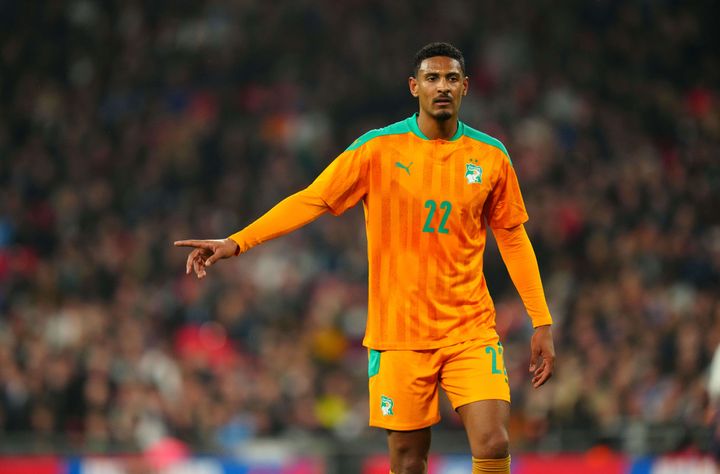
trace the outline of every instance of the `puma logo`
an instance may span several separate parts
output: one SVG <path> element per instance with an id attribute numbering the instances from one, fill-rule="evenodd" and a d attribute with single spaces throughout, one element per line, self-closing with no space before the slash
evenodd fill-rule
<path id="1" fill-rule="evenodd" d="M 406 166 L 401 163 L 402 162 L 397 162 L 396 161 L 395 166 L 403 169 L 408 173 L 406 174 L 410 175 L 410 168 L 413 164 L 413 162 L 411 162 Z"/>

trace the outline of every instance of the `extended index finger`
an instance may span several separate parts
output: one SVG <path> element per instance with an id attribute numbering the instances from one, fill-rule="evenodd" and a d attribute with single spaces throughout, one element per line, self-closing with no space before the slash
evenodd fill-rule
<path id="1" fill-rule="evenodd" d="M 214 249 L 213 243 L 209 241 L 205 240 L 181 240 L 174 242 L 174 246 L 181 247 L 191 247 L 212 250 Z"/>

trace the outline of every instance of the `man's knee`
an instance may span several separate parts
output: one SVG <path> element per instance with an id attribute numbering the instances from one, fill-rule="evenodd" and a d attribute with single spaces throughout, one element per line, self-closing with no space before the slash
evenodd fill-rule
<path id="1" fill-rule="evenodd" d="M 476 435 L 474 440 L 470 440 L 472 455 L 479 459 L 493 459 L 506 457 L 509 453 L 509 439 L 507 430 L 502 426 L 486 430 Z"/>
<path id="2" fill-rule="evenodd" d="M 427 471 L 427 462 L 429 447 L 429 440 L 422 436 L 418 437 L 408 437 L 394 436 L 390 444 L 391 469 L 394 474 L 425 474 Z"/>
<path id="3" fill-rule="evenodd" d="M 393 447 L 393 452 L 391 453 L 392 467 L 393 474 L 425 474 L 427 467 L 427 452 L 413 443 L 408 443 L 398 442 Z"/>

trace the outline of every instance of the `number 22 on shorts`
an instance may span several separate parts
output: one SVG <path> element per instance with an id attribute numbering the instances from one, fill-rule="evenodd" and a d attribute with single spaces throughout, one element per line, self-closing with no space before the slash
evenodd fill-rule
<path id="1" fill-rule="evenodd" d="M 503 348 L 500 342 L 499 344 L 498 342 L 497 349 L 492 346 L 487 346 L 484 352 L 491 355 L 491 374 L 496 375 L 504 375 L 506 383 L 507 381 L 507 371 L 504 365 L 503 356 Z M 498 367 L 498 357 L 502 363 L 502 371 Z"/>

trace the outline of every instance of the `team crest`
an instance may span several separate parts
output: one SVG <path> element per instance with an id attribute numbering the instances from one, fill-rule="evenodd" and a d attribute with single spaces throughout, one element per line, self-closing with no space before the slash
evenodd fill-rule
<path id="1" fill-rule="evenodd" d="M 391 398 L 384 395 L 381 395 L 381 405 L 382 415 L 385 416 L 390 416 L 394 415 L 393 410 L 394 403 L 392 399 Z"/>
<path id="2" fill-rule="evenodd" d="M 475 183 L 480 184 L 482 181 L 482 174 L 483 170 L 481 166 L 470 163 L 466 163 L 466 170 L 465 177 L 469 185 Z"/>

